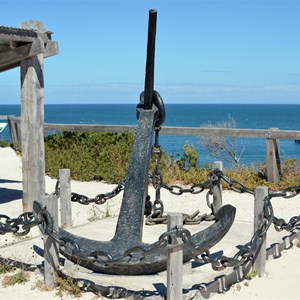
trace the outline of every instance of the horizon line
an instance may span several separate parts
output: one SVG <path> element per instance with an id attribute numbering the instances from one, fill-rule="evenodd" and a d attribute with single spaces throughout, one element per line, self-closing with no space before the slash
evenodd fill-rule
<path id="1" fill-rule="evenodd" d="M 248 102 L 244 103 L 228 102 L 215 102 L 211 103 L 207 102 L 201 103 L 190 102 L 184 103 L 172 102 L 174 103 L 163 103 L 166 105 L 300 105 L 300 103 L 271 103 L 267 102 L 261 103 L 256 103 Z M 44 103 L 44 105 L 137 105 L 140 103 L 130 103 L 128 102 L 124 103 L 120 102 L 120 103 L 115 102 L 113 103 Z M 21 105 L 21 103 L 0 103 L 0 105 Z"/>

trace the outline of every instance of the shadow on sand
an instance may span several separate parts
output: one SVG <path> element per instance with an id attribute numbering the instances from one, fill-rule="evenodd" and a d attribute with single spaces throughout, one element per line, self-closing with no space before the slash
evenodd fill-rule
<path id="1" fill-rule="evenodd" d="M 0 187 L 0 204 L 3 204 L 12 201 L 17 200 L 22 198 L 22 190 L 17 189 Z M 0 179 L 0 184 L 7 183 L 21 183 L 21 181 L 10 180 L 4 179 Z"/>

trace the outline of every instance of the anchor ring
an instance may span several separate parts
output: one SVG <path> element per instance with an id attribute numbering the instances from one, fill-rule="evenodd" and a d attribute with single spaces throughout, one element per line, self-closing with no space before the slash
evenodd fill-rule
<path id="1" fill-rule="evenodd" d="M 158 109 L 158 116 L 157 120 L 155 124 L 156 128 L 158 128 L 162 125 L 165 120 L 166 115 L 165 110 L 164 103 L 162 98 L 158 92 L 154 90 L 153 93 L 152 99 L 153 103 Z"/>
<path id="2" fill-rule="evenodd" d="M 155 90 L 153 90 L 152 101 L 152 102 L 158 109 L 158 115 L 157 119 L 155 123 L 155 127 L 158 128 L 162 125 L 165 120 L 166 115 L 165 110 L 164 103 L 162 98 L 159 93 Z M 139 107 L 143 106 L 144 102 L 144 93 L 143 91 L 140 95 L 140 104 L 137 106 Z M 139 113 L 137 110 L 137 118 L 139 118 Z"/>

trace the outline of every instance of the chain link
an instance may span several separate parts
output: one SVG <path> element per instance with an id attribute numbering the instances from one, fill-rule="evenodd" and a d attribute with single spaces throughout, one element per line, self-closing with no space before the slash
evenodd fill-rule
<path id="1" fill-rule="evenodd" d="M 261 246 L 264 236 L 272 224 L 273 224 L 276 230 L 280 231 L 284 230 L 291 231 L 296 228 L 300 228 L 300 215 L 292 217 L 288 223 L 283 219 L 278 218 L 274 216 L 274 211 L 270 200 L 274 197 L 292 198 L 299 194 L 300 190 L 300 186 L 292 186 L 285 189 L 281 192 L 271 192 L 265 197 L 263 210 L 264 214 L 264 219 L 258 228 L 254 233 L 250 241 L 241 247 L 237 253 L 232 257 L 222 256 L 215 258 L 211 256 L 208 249 L 201 249 L 195 245 L 192 240 L 191 235 L 187 229 L 181 230 L 177 229 L 173 229 L 164 233 L 157 242 L 153 244 L 147 249 L 139 249 L 140 253 L 141 259 L 150 253 L 154 252 L 157 247 L 166 246 L 167 244 L 167 238 L 174 240 L 179 237 L 189 248 L 192 253 L 193 259 L 201 263 L 210 263 L 214 270 L 219 271 L 229 267 L 237 267 L 241 265 L 246 261 L 253 258 Z M 221 171 L 216 169 L 208 175 L 209 180 L 202 184 L 195 185 L 190 188 L 182 188 L 177 185 L 168 186 L 167 184 L 162 186 L 172 193 L 178 195 L 185 193 L 195 193 L 193 190 L 194 186 L 200 187 L 202 192 L 202 187 L 209 188 L 207 195 L 207 203 L 210 208 L 211 204 L 209 200 L 210 195 L 213 195 L 212 187 L 213 185 L 213 181 L 222 178 L 227 182 L 232 190 L 241 193 L 249 193 L 254 195 L 254 192 L 248 188 L 242 183 L 238 181 L 229 179 Z M 165 217 L 159 217 L 158 222 L 166 222 Z M 192 215 L 192 223 L 199 212 L 198 211 Z M 200 221 L 206 220 L 206 216 L 204 215 L 200 216 L 199 215 Z M 190 219 L 186 215 L 185 220 Z"/>
<path id="2" fill-rule="evenodd" d="M 275 217 L 273 211 L 271 200 L 274 197 L 282 197 L 286 199 L 293 197 L 294 197 L 299 193 L 292 192 L 291 194 L 287 194 L 291 191 L 299 190 L 299 187 L 288 187 L 280 193 L 271 193 L 267 196 L 269 209 L 273 215 L 272 221 L 274 225 L 274 227 L 276 231 L 280 231 L 285 230 L 290 232 L 296 228 L 300 229 L 300 215 L 291 217 L 289 221 L 287 223 L 284 219 Z"/>
<path id="3" fill-rule="evenodd" d="M 3 235 L 7 233 L 12 233 L 17 236 L 24 236 L 28 234 L 33 227 L 38 226 L 43 233 L 47 231 L 50 232 L 53 230 L 53 222 L 51 217 L 49 213 L 46 209 L 46 207 L 44 207 L 39 203 L 35 201 L 33 204 L 34 211 L 30 212 L 26 212 L 21 214 L 16 218 L 11 218 L 6 215 L 0 214 L 0 234 Z"/>
<path id="4" fill-rule="evenodd" d="M 99 194 L 97 195 L 93 198 L 88 198 L 87 196 L 73 192 L 71 194 L 71 200 L 72 202 L 76 202 L 83 205 L 89 205 L 90 203 L 94 203 L 100 205 L 104 204 L 108 200 L 115 197 L 122 191 L 125 189 L 125 181 L 121 181 L 111 192 L 108 192 L 104 194 Z M 58 195 L 56 196 L 60 197 L 60 186 L 59 179 L 56 184 L 55 191 L 53 194 Z"/>
<path id="5" fill-rule="evenodd" d="M 0 234 L 3 235 L 7 233 L 12 233 L 17 236 L 23 236 L 27 235 L 30 231 L 32 227 L 39 225 L 42 221 L 32 212 L 26 212 L 16 217 L 18 218 L 9 218 L 8 216 L 4 215 L 0 215 Z M 1 221 L 1 219 L 4 219 L 4 222 Z"/>
<path id="6" fill-rule="evenodd" d="M 242 183 L 236 180 L 232 180 L 223 174 L 223 172 L 219 170 L 216 170 L 217 176 L 224 180 L 229 186 L 233 191 L 240 193 L 248 193 L 254 195 L 254 191 L 248 188 Z"/>

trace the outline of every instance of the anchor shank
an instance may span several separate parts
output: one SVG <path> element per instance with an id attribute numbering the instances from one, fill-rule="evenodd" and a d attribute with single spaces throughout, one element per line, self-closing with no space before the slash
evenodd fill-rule
<path id="1" fill-rule="evenodd" d="M 141 243 L 142 235 L 144 209 L 145 195 L 148 182 L 150 159 L 151 155 L 153 132 L 158 110 L 153 104 L 152 110 L 138 109 L 139 115 L 139 120 L 136 132 L 127 178 L 121 206 L 117 225 L 115 235 L 113 239 L 117 242 L 119 247 L 123 244 L 124 246 L 129 244 L 132 245 Z"/>

